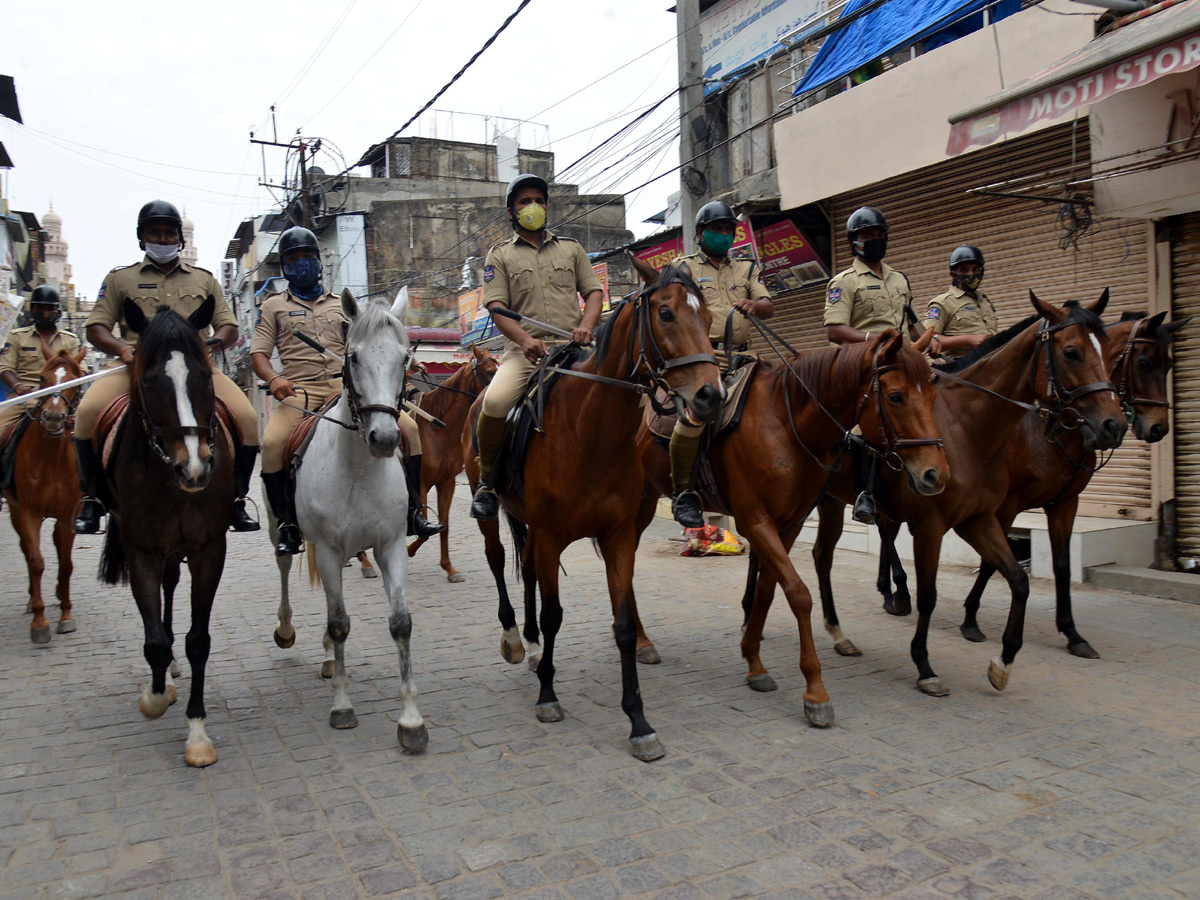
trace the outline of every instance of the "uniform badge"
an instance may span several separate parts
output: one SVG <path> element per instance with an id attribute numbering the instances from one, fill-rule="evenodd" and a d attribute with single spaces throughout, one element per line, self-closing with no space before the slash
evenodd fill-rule
<path id="1" fill-rule="evenodd" d="M 491 265 L 486 265 L 483 270 L 483 277 L 485 282 L 490 282 L 494 277 L 494 267 Z"/>
<path id="2" fill-rule="evenodd" d="M 710 283 L 714 281 L 713 277 L 699 277 L 695 280 L 699 283 Z"/>
<path id="3" fill-rule="evenodd" d="M 930 307 L 927 312 L 927 318 L 932 319 L 940 319 L 940 308 L 934 307 Z"/>
<path id="4" fill-rule="evenodd" d="M 0 354 L 5 353 L 9 350 L 10 346 L 10 343 L 6 342 L 4 345 L 2 350 L 0 350 Z"/>
<path id="5" fill-rule="evenodd" d="M 841 288 L 829 288 L 827 302 L 831 304 L 839 302 L 841 298 Z"/>
<path id="6" fill-rule="evenodd" d="M 262 322 L 263 314 L 261 308 L 257 311 L 257 315 L 255 323 L 256 326 Z"/>
<path id="7" fill-rule="evenodd" d="M 960 308 L 964 311 L 970 311 L 968 312 L 978 311 L 978 306 L 970 305 L 965 305 Z"/>
<path id="8" fill-rule="evenodd" d="M 96 299 L 96 303 L 103 299 L 105 292 L 107 281 L 103 282 L 99 290 Z"/>

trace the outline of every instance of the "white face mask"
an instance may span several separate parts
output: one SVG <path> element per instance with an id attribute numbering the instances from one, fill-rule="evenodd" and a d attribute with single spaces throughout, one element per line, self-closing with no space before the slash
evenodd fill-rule
<path id="1" fill-rule="evenodd" d="M 179 253 L 179 244 L 167 245 L 146 242 L 145 245 L 145 251 L 152 260 L 157 263 L 166 263 L 175 259 Z"/>

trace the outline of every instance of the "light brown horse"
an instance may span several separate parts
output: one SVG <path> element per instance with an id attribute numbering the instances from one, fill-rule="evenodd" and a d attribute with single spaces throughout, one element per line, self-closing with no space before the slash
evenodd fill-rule
<path id="1" fill-rule="evenodd" d="M 26 412 L 31 420 L 16 451 L 13 491 L 6 491 L 11 520 L 27 562 L 29 577 L 29 610 L 33 616 L 30 627 L 30 638 L 36 644 L 47 644 L 51 638 L 41 587 L 45 564 L 40 542 L 41 527 L 45 519 L 55 519 L 53 537 L 59 562 L 56 591 L 60 606 L 60 618 L 55 629 L 60 635 L 77 631 L 70 596 L 70 580 L 73 569 L 71 557 L 74 537 L 73 522 L 76 507 L 81 497 L 71 440 L 73 418 L 79 387 L 67 387 L 62 391 L 42 398 Z M 43 343 L 42 349 L 46 362 L 40 376 L 40 388 L 47 388 L 82 376 L 81 364 L 87 349 L 73 356 L 64 350 L 52 357 Z"/>
<path id="2" fill-rule="evenodd" d="M 932 371 L 921 353 L 931 336 L 924 336 L 916 348 L 905 346 L 899 333 L 889 330 L 870 341 L 798 354 L 786 363 L 763 360 L 753 374 L 739 426 L 714 441 L 707 451 L 719 498 L 708 498 L 707 508 L 722 500 L 756 555 L 783 589 L 800 631 L 800 668 L 805 678 L 804 711 L 811 725 L 833 725 L 834 713 L 820 673 L 811 624 L 812 596 L 787 555 L 803 522 L 839 466 L 850 467 L 838 449 L 856 423 L 878 453 L 905 474 L 906 485 L 915 493 L 926 496 L 941 493 L 949 477 L 949 468 L 934 425 Z M 659 496 L 671 494 L 669 449 L 643 423 L 637 441 L 647 480 L 637 524 L 639 536 L 652 521 Z M 742 654 L 749 664 L 748 681 L 757 691 L 776 688 L 760 658 L 761 626 L 747 629 L 742 641 Z M 768 604 L 759 607 L 764 617 Z"/>
<path id="3" fill-rule="evenodd" d="M 457 476 L 463 469 L 462 435 L 473 402 L 490 382 L 498 366 L 498 361 L 488 351 L 472 345 L 473 360 L 469 366 L 464 366 L 443 382 L 420 396 L 419 406 L 445 424 L 444 430 L 420 416 L 416 418 L 424 454 L 419 503 L 425 507 L 430 487 L 436 487 L 438 498 L 438 521 L 446 527 L 441 534 L 441 565 L 450 583 L 461 583 L 464 579 L 451 563 L 449 552 L 449 515 Z M 419 537 L 408 545 L 409 557 L 413 556 L 429 538 Z"/>
<path id="4" fill-rule="evenodd" d="M 535 714 L 541 722 L 559 721 L 565 716 L 554 690 L 554 643 L 564 615 L 558 585 L 560 555 L 567 546 L 582 538 L 593 538 L 605 562 L 622 675 L 622 708 L 631 721 L 630 748 L 635 757 L 646 762 L 661 757 L 666 752 L 645 717 L 638 681 L 632 583 L 637 537 L 634 522 L 641 499 L 643 480 L 635 439 L 641 419 L 641 394 L 655 385 L 665 389 L 696 421 L 713 421 L 721 409 L 720 375 L 708 336 L 711 318 L 700 289 L 687 271 L 668 266 L 660 273 L 638 260 L 635 264 L 648 287 L 634 300 L 620 304 L 596 334 L 594 351 L 571 368 L 583 376 L 564 375 L 545 399 L 540 428 L 531 434 L 523 466 L 513 472 L 514 482 L 505 488 L 499 467 L 492 477 L 506 511 L 517 523 L 518 549 L 534 571 L 542 599 L 541 623 L 545 644 L 536 672 L 541 686 Z M 521 645 L 512 610 L 501 597 L 502 651 L 509 660 L 519 658 L 508 645 Z M 487 541 L 497 540 L 493 523 L 480 523 Z"/>
<path id="5" fill-rule="evenodd" d="M 1029 409 L 1040 408 L 1053 428 L 1066 423 L 1079 430 L 1086 449 L 1108 449 L 1119 445 L 1125 432 L 1124 417 L 1113 385 L 1109 382 L 1102 353 L 1107 338 L 1099 315 L 1109 299 L 1107 290 L 1097 302 L 1086 308 L 1072 302 L 1057 310 L 1029 294 L 1037 315 L 1014 325 L 942 370 L 954 378 L 939 377 L 934 415 L 952 469 L 946 492 L 936 498 L 920 497 L 902 489 L 896 477 L 883 466 L 881 480 L 884 490 L 875 497 L 890 520 L 907 522 L 913 536 L 918 586 L 918 621 L 910 652 L 918 670 L 918 689 L 936 697 L 950 693 L 930 666 L 926 637 L 936 602 L 936 578 L 943 535 L 952 528 L 1009 581 L 1012 598 L 1001 656 L 990 661 L 987 674 L 992 687 L 1003 691 L 1009 682 L 1013 663 L 1022 645 L 1025 611 L 1029 593 L 1028 577 L 1013 555 L 996 515 L 1009 490 L 1005 449 Z M 820 527 L 813 550 L 827 622 L 837 623 L 829 577 L 836 542 L 841 533 L 843 505 L 853 501 L 853 487 L 848 478 L 836 478 L 820 508 Z"/>

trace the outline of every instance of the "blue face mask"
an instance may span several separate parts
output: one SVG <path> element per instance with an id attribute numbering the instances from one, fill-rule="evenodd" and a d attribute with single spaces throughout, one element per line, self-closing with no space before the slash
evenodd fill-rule
<path id="1" fill-rule="evenodd" d="M 320 260 L 312 258 L 301 258 L 289 262 L 285 262 L 283 266 L 283 274 L 288 280 L 291 291 L 299 298 L 307 300 L 315 299 L 322 294 L 323 290 L 321 282 L 322 269 Z"/>

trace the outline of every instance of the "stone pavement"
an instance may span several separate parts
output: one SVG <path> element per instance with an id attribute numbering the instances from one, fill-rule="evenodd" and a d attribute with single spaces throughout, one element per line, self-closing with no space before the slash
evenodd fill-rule
<path id="1" fill-rule="evenodd" d="M 1007 592 L 991 589 L 981 619 L 989 644 L 965 644 L 955 628 L 970 573 L 945 571 L 930 652 L 952 696 L 938 700 L 918 694 L 908 651 L 912 622 L 883 615 L 873 591 L 874 560 L 846 553 L 834 569 L 846 632 L 865 652 L 861 659 L 840 659 L 822 631 L 817 643 L 839 721 L 830 731 L 813 730 L 803 720 L 795 625 L 782 602 L 773 608 L 763 652 L 781 689 L 760 695 L 748 690 L 738 650 L 742 559 L 680 559 L 668 523 L 657 522 L 640 555 L 637 579 L 644 620 L 665 661 L 639 670 L 648 716 L 668 750 L 665 759 L 646 765 L 630 757 L 601 564 L 585 542 L 567 552 L 558 688 L 567 719 L 545 726 L 535 720 L 536 676 L 501 659 L 492 585 L 461 487 L 454 506 L 454 559 L 467 581 L 448 585 L 430 544 L 413 561 L 408 584 L 414 612 L 414 665 L 430 746 L 420 758 L 403 755 L 395 740 L 397 665 L 381 583 L 345 573 L 353 626 L 347 652 L 359 728 L 335 732 L 326 724 L 333 691 L 319 676 L 324 595 L 293 579 L 299 639 L 289 651 L 273 645 L 277 576 L 265 535 L 235 536 L 215 613 L 207 692 L 210 731 L 221 759 L 206 771 L 184 767 L 186 660 L 177 704 L 156 722 L 141 718 L 135 703 L 147 680 L 139 618 L 127 588 L 106 588 L 94 580 L 98 540 L 78 540 L 74 585 L 79 631 L 37 649 L 28 640 L 24 564 L 8 526 L 0 553 L 4 583 L 0 617 L 0 898 L 298 898 L 419 897 L 445 900 L 782 897 L 817 900 L 971 900 L 1199 897 L 1200 887 L 1200 607 L 1087 588 L 1076 590 L 1079 628 L 1104 657 L 1094 662 L 1070 658 L 1053 628 L 1051 584 L 1035 581 L 1023 650 L 1006 693 L 995 693 L 984 676 L 1002 629 Z M 186 602 L 177 616 L 178 648 L 188 620 Z M 806 578 L 812 573 L 805 549 L 793 554 Z"/>

